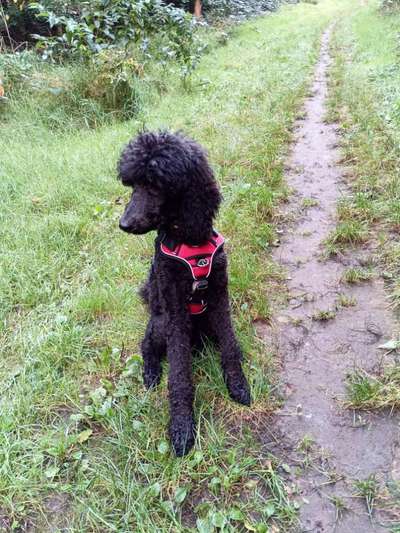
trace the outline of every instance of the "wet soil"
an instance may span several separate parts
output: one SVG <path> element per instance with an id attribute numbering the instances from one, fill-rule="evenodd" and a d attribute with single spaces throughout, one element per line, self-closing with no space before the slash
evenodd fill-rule
<path id="1" fill-rule="evenodd" d="M 348 193 L 343 178 L 345 170 L 339 164 L 340 157 L 338 127 L 325 122 L 327 94 L 327 73 L 330 65 L 329 50 L 330 29 L 323 36 L 320 56 L 311 93 L 305 104 L 305 118 L 297 122 L 293 150 L 287 162 L 287 179 L 294 192 L 285 214 L 286 223 L 280 245 L 274 254 L 275 258 L 287 271 L 288 307 L 277 311 L 271 328 L 259 324 L 258 333 L 277 350 L 282 361 L 282 393 L 285 400 L 273 423 L 263 435 L 265 448 L 279 455 L 287 464 L 288 476 L 297 488 L 296 500 L 301 504 L 299 532 L 355 532 L 389 531 L 390 512 L 381 510 L 389 503 L 376 498 L 371 513 L 365 499 L 357 496 L 354 480 L 363 480 L 375 474 L 381 491 L 395 478 L 399 461 L 399 417 L 391 412 L 368 413 L 345 409 L 342 404 L 346 390 L 346 376 L 356 368 L 374 371 L 385 362 L 385 354 L 377 347 L 392 336 L 397 327 L 387 305 L 382 281 L 378 276 L 370 282 L 351 286 L 341 281 L 344 270 L 350 265 L 365 264 L 371 253 L 371 247 L 327 260 L 323 259 L 323 242 L 335 226 L 336 203 L 341 195 Z M 355 306 L 343 307 L 337 305 L 340 293 L 356 300 Z M 332 319 L 317 320 L 319 311 L 332 311 Z"/>

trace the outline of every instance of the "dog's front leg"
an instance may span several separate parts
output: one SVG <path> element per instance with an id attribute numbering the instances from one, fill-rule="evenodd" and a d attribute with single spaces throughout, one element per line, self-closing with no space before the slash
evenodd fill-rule
<path id="1" fill-rule="evenodd" d="M 221 352 L 221 364 L 226 385 L 231 398 L 235 401 L 244 405 L 251 405 L 251 400 L 250 389 L 242 368 L 242 353 L 232 325 L 227 284 L 227 280 L 226 267 L 222 267 L 216 272 L 210 288 L 209 311 L 209 326 Z"/>
<path id="2" fill-rule="evenodd" d="M 167 353 L 169 364 L 169 377 L 168 381 L 170 412 L 170 437 L 172 445 L 177 456 L 183 456 L 190 450 L 194 443 L 195 435 L 195 426 L 193 414 L 193 398 L 192 367 L 190 337 L 190 329 L 191 327 L 190 318 L 186 310 L 186 306 L 184 304 L 180 309 L 170 310 L 168 323 L 167 336 Z"/>
<path id="3" fill-rule="evenodd" d="M 244 405 L 250 405 L 251 401 L 249 386 L 243 371 L 241 362 L 242 358 L 242 353 L 234 332 L 229 314 L 229 309 L 228 298 L 219 304 L 220 310 L 213 314 L 213 319 L 217 328 L 214 330 L 221 353 L 221 364 L 226 385 L 231 398 L 235 401 Z"/>

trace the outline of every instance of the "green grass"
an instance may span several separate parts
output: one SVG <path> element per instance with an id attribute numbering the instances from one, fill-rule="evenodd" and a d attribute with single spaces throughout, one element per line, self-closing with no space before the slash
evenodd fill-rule
<path id="1" fill-rule="evenodd" d="M 330 255 L 334 255 L 346 248 L 350 245 L 354 246 L 364 242 L 367 240 L 367 233 L 364 224 L 357 220 L 353 220 L 349 218 L 349 219 L 338 223 L 333 231 L 326 240 L 325 245 L 327 250 Z"/>
<path id="2" fill-rule="evenodd" d="M 353 196 L 341 198 L 337 205 L 337 225 L 325 241 L 325 249 L 328 255 L 335 255 L 346 250 L 350 247 L 355 247 L 367 241 L 369 237 L 368 228 L 368 222 L 375 221 L 370 212 L 370 205 L 367 199 L 360 193 L 358 193 Z"/>
<path id="3" fill-rule="evenodd" d="M 338 219 L 359 228 L 368 239 L 374 239 L 378 246 L 376 255 L 380 257 L 380 269 L 384 276 L 393 309 L 398 310 L 400 306 L 400 250 L 397 237 L 400 226 L 400 183 L 399 179 L 400 157 L 400 58 L 398 44 L 398 33 L 400 25 L 400 12 L 386 13 L 379 11 L 377 2 L 372 2 L 366 7 L 356 7 L 352 15 L 336 28 L 332 48 L 335 58 L 331 79 L 331 99 L 330 103 L 331 117 L 339 122 L 342 130 L 343 158 L 347 168 L 352 195 L 338 206 Z M 399 367 L 395 366 L 383 370 L 381 374 L 374 376 L 357 373 L 348 379 L 348 406 L 369 409 L 399 406 Z M 345 273 L 345 280 L 349 282 L 362 281 L 369 274 L 352 268 Z"/>
<path id="4" fill-rule="evenodd" d="M 354 488 L 355 486 L 357 496 L 358 496 L 364 499 L 369 515 L 372 519 L 372 517 L 375 501 L 379 494 L 379 484 L 374 474 L 367 478 L 363 480 L 358 480 L 354 482 Z"/>
<path id="5" fill-rule="evenodd" d="M 254 335 L 253 320 L 271 315 L 265 295 L 268 282 L 281 274 L 265 252 L 275 237 L 273 219 L 278 204 L 288 193 L 282 178 L 282 158 L 318 53 L 320 34 L 341 6 L 327 0 L 317 6 L 288 6 L 276 14 L 241 25 L 227 45 L 205 56 L 188 93 L 173 78 L 166 94 L 151 97 L 136 120 L 95 130 L 79 129 L 62 134 L 47 127 L 52 123 L 36 119 L 33 108 L 24 100 L 18 113 L 8 116 L 0 137 L 0 247 L 1 265 L 0 288 L 1 395 L 0 404 L 0 527 L 19 529 L 86 531 L 209 531 L 222 525 L 225 532 L 242 529 L 266 531 L 273 522 L 287 531 L 297 512 L 279 475 L 279 463 L 262 449 L 254 429 L 274 404 L 272 397 L 274 363 Z M 228 238 L 232 306 L 237 330 L 246 355 L 246 367 L 255 400 L 252 410 L 241 409 L 228 400 L 216 356 L 210 348 L 194 365 L 196 388 L 195 409 L 199 432 L 195 448 L 185 459 L 173 458 L 167 440 L 167 394 L 165 377 L 157 392 L 144 392 L 141 377 L 141 359 L 137 351 L 148 316 L 136 293 L 150 264 L 153 236 L 129 238 L 118 230 L 118 218 L 129 195 L 116 180 L 115 164 L 122 147 L 143 126 L 181 128 L 204 144 L 209 150 L 225 199 L 217 226 Z"/>
<path id="6" fill-rule="evenodd" d="M 314 312 L 312 316 L 312 320 L 317 321 L 328 321 L 334 319 L 336 316 L 336 310 L 331 309 L 327 309 L 325 310 L 318 310 Z"/>
<path id="7" fill-rule="evenodd" d="M 364 282 L 369 280 L 373 278 L 374 274 L 371 270 L 363 267 L 351 267 L 344 270 L 342 277 L 342 281 L 351 284 L 355 284 Z"/>
<path id="8" fill-rule="evenodd" d="M 343 308 L 353 307 L 357 305 L 357 300 L 353 297 L 342 293 L 340 294 L 339 294 L 337 299 L 336 306 L 338 308 L 345 307 Z"/>
<path id="9" fill-rule="evenodd" d="M 348 166 L 349 182 L 353 194 L 338 205 L 338 220 L 353 228 L 344 239 L 351 243 L 364 241 L 380 232 L 386 235 L 390 232 L 397 232 L 400 226 L 400 184 L 398 178 L 400 127 L 399 103 L 400 99 L 400 56 L 398 50 L 398 29 L 400 21 L 400 13 L 389 15 L 378 11 L 376 2 L 371 2 L 367 8 L 358 7 L 336 30 L 332 48 L 335 58 L 331 81 L 331 98 L 330 102 L 331 116 L 340 122 L 343 134 L 342 141 L 344 163 Z M 385 249 L 390 244 L 385 241 Z"/>
<path id="10" fill-rule="evenodd" d="M 398 366 L 393 366 L 385 369 L 380 375 L 371 375 L 357 371 L 349 376 L 347 382 L 347 405 L 353 408 L 368 409 L 395 408 L 400 407 L 400 370 Z"/>
<path id="11" fill-rule="evenodd" d="M 306 197 L 304 199 L 303 197 L 301 204 L 303 209 L 309 209 L 309 208 L 318 206 L 319 204 L 318 200 L 314 198 L 310 197 L 311 198 Z"/>

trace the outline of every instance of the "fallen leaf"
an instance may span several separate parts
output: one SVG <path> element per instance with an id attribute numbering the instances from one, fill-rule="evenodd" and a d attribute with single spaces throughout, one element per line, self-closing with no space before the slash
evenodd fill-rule
<path id="1" fill-rule="evenodd" d="M 183 487 L 178 487 L 175 492 L 175 494 L 174 498 L 177 503 L 182 504 L 185 499 L 187 495 L 187 488 Z"/>
<path id="2" fill-rule="evenodd" d="M 398 350 L 396 349 L 400 348 L 400 341 L 398 340 L 391 340 L 387 342 L 379 346 L 378 348 L 390 351 Z"/>
<path id="3" fill-rule="evenodd" d="M 55 477 L 58 473 L 60 469 L 56 466 L 52 466 L 45 470 L 45 475 L 47 478 L 51 478 Z"/>
<path id="4" fill-rule="evenodd" d="M 78 434 L 77 441 L 77 442 L 81 443 L 81 444 L 85 442 L 89 439 L 93 432 L 93 430 L 91 429 L 87 429 Z"/>
<path id="5" fill-rule="evenodd" d="M 159 453 L 160 453 L 163 455 L 167 454 L 169 450 L 169 444 L 165 441 L 161 441 L 159 444 L 157 450 L 158 448 Z"/>

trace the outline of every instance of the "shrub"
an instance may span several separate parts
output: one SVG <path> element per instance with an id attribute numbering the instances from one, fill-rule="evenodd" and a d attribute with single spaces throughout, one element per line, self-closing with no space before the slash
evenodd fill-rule
<path id="1" fill-rule="evenodd" d="M 243 19 L 267 11 L 275 11 L 279 6 L 282 0 L 204 0 L 203 6 L 206 16 L 213 18 L 224 18 L 228 17 L 236 19 Z"/>
<path id="2" fill-rule="evenodd" d="M 276 9 L 282 2 L 282 0 L 203 0 L 202 3 L 203 13 L 207 19 L 219 19 L 228 17 L 241 19 L 261 13 L 265 11 L 271 11 Z M 193 11 L 194 0 L 173 0 L 172 3 L 177 6 L 187 10 Z"/>
<path id="3" fill-rule="evenodd" d="M 44 35 L 50 35 L 49 28 L 47 24 L 43 21 L 38 20 L 34 12 L 29 7 L 29 2 L 26 0 L 0 0 L 0 38 L 2 37 L 7 45 L 11 46 L 15 43 L 21 43 L 29 40 L 32 33 L 40 33 Z"/>
<path id="4" fill-rule="evenodd" d="M 95 3 L 88 4 L 76 18 L 65 15 L 58 16 L 54 12 L 46 10 L 42 4 L 31 4 L 31 8 L 38 10 L 40 18 L 47 21 L 51 29 L 56 28 L 58 35 L 48 37 L 40 35 L 34 36 L 38 41 L 44 57 L 60 60 L 66 57 L 88 57 L 109 48 L 128 48 L 133 45 L 139 47 L 147 59 L 155 59 L 159 61 L 178 60 L 184 67 L 184 75 L 195 67 L 203 48 L 196 38 L 195 31 L 196 22 L 193 17 L 182 10 L 171 5 L 165 5 L 159 0 L 141 0 L 134 2 L 127 0 L 99 0 Z"/>
<path id="5" fill-rule="evenodd" d="M 96 101 L 106 113 L 112 113 L 124 119 L 132 117 L 140 110 L 142 96 L 141 79 L 143 75 L 143 65 L 124 53 L 122 50 L 104 50 L 92 59 L 89 74 L 85 81 L 85 87 L 82 87 L 82 92 L 85 97 Z"/>

